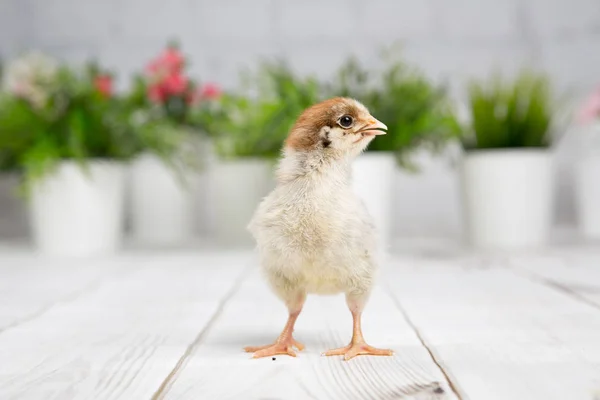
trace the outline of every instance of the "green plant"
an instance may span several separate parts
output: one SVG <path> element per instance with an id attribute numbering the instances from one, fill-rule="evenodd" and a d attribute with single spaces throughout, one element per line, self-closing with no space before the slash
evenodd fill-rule
<path id="1" fill-rule="evenodd" d="M 143 153 L 151 153 L 157 156 L 173 168 L 177 160 L 176 154 L 181 150 L 183 144 L 194 130 L 195 126 L 187 121 L 187 110 L 186 114 L 186 121 L 170 117 L 165 114 L 166 107 L 151 103 L 148 97 L 148 86 L 145 79 L 137 75 L 133 80 L 130 89 L 121 99 L 120 104 L 122 112 L 126 117 L 127 126 L 131 133 L 136 139 L 135 155 Z M 187 166 L 194 164 L 186 159 Z"/>
<path id="2" fill-rule="evenodd" d="M 198 155 L 198 136 L 205 131 L 204 121 L 212 114 L 214 101 L 220 97 L 220 90 L 218 86 L 211 83 L 198 87 L 197 82 L 190 78 L 186 69 L 188 62 L 175 41 L 165 47 L 160 54 L 151 60 L 145 68 L 144 74 L 137 74 L 134 78 L 130 89 L 124 98 L 123 105 L 130 117 L 129 124 L 138 138 L 138 152 L 150 152 L 158 156 L 169 166 L 175 168 L 181 179 L 184 175 L 180 173 L 189 167 L 200 167 L 202 162 Z"/>
<path id="3" fill-rule="evenodd" d="M 554 113 L 554 98 L 549 78 L 545 74 L 540 74 L 524 69 L 513 81 L 507 81 L 496 75 L 489 83 L 472 82 L 469 87 L 469 103 L 472 121 L 463 138 L 463 144 L 466 150 L 477 149 L 488 149 L 534 147 L 543 148 L 550 146 L 552 141 L 550 136 Z"/>
<path id="4" fill-rule="evenodd" d="M 416 170 L 417 166 L 410 160 L 410 155 L 416 148 L 427 148 L 435 152 L 440 151 L 449 142 L 459 137 L 460 129 L 445 88 L 431 83 L 422 72 L 410 65 L 395 53 L 388 51 L 382 55 L 383 69 L 366 70 L 356 58 L 350 58 L 338 71 L 337 78 L 329 90 L 332 96 L 341 95 L 355 98 L 367 106 L 372 114 L 388 126 L 388 134 L 379 137 L 370 144 L 367 151 L 380 151 L 393 152 L 399 165 L 410 170 Z"/>
<path id="5" fill-rule="evenodd" d="M 43 121 L 24 100 L 12 98 L 5 93 L 0 93 L 0 172 L 9 172 L 16 171 L 20 168 L 19 161 L 20 155 L 24 153 L 31 142 L 33 133 L 42 129 Z"/>
<path id="6" fill-rule="evenodd" d="M 5 89 L 0 98 L 0 169 L 16 171 L 22 175 L 24 188 L 27 192 L 32 183 L 50 173 L 61 161 L 70 160 L 77 162 L 85 171 L 89 159 L 130 160 L 141 148 L 140 138 L 132 130 L 129 121 L 130 115 L 121 98 L 113 94 L 111 75 L 103 71 L 94 63 L 90 63 L 80 70 L 59 65 L 42 55 L 27 55 L 8 66 Z"/>
<path id="7" fill-rule="evenodd" d="M 221 158 L 228 159 L 255 157 L 274 159 L 280 154 L 282 145 L 296 119 L 302 111 L 322 98 L 318 81 L 312 77 L 304 78 L 297 77 L 286 64 L 279 62 L 261 62 L 258 73 L 245 75 L 243 89 L 236 93 L 226 93 L 217 101 L 217 105 L 204 119 L 204 127 L 213 139 L 217 153 Z"/>

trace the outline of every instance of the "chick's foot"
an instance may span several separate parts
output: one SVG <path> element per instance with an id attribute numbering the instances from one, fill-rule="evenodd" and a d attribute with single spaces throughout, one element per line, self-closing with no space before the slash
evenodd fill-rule
<path id="1" fill-rule="evenodd" d="M 282 339 L 277 341 L 273 344 L 264 346 L 250 346 L 243 348 L 247 352 L 254 353 L 253 358 L 259 358 L 272 356 L 279 355 L 288 355 L 296 358 L 296 354 L 293 349 L 294 348 L 298 349 L 298 351 L 302 351 L 306 347 L 301 343 L 296 341 L 292 336 L 288 338 Z"/>
<path id="2" fill-rule="evenodd" d="M 332 356 L 343 355 L 345 362 L 359 355 L 387 356 L 393 356 L 393 350 L 384 349 L 380 349 L 373 347 L 369 345 L 364 342 L 353 342 L 347 346 L 341 348 L 330 350 L 322 354 L 324 356 Z"/>

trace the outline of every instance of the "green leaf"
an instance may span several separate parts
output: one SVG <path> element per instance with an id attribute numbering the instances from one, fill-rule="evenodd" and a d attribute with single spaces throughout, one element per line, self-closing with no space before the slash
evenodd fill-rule
<path id="1" fill-rule="evenodd" d="M 553 117 L 555 110 L 553 93 L 547 76 L 523 69 L 513 81 L 506 81 L 496 74 L 488 83 L 478 82 L 471 82 L 469 89 L 470 107 L 472 118 L 471 126 L 467 129 L 463 136 L 463 144 L 466 149 L 485 149 L 531 147 L 545 148 L 551 144 L 550 136 Z"/>
<path id="2" fill-rule="evenodd" d="M 132 100 L 125 97 L 106 98 L 95 88 L 95 80 L 98 74 L 106 74 L 97 63 L 91 63 L 81 68 L 60 67 L 53 81 L 44 83 L 43 89 L 48 99 L 47 103 L 40 106 L 6 93 L 0 95 L 0 169 L 22 172 L 25 188 L 30 188 L 33 183 L 51 171 L 53 167 L 63 160 L 74 160 L 84 167 L 89 159 L 103 159 L 128 160 L 144 149 L 143 142 L 128 119 L 139 99 Z"/>

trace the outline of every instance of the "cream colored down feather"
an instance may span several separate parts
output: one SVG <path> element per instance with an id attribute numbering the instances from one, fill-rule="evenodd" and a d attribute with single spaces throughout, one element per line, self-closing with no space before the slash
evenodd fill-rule
<path id="1" fill-rule="evenodd" d="M 372 288 L 376 271 L 376 237 L 372 219 L 361 201 L 352 190 L 351 179 L 351 161 L 364 150 L 372 138 L 366 138 L 357 144 L 340 129 L 325 127 L 317 134 L 331 137 L 333 149 L 303 149 L 285 148 L 277 170 L 277 186 L 259 205 L 248 227 L 256 241 L 262 269 L 275 293 L 288 305 L 294 302 L 297 296 L 305 293 L 326 294 L 344 293 L 364 304 Z M 368 110 L 356 101 L 356 105 L 368 116 Z"/>

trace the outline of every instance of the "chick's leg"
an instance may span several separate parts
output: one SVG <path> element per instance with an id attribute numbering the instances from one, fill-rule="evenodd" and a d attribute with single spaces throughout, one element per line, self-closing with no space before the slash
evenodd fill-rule
<path id="1" fill-rule="evenodd" d="M 366 296 L 348 294 L 346 297 L 347 303 L 352 314 L 353 320 L 353 333 L 351 341 L 349 345 L 344 347 L 327 351 L 323 355 L 328 356 L 343 355 L 346 361 L 359 355 L 366 355 L 389 356 L 393 355 L 393 351 L 385 349 L 378 349 L 367 344 L 362 334 L 361 321 L 361 317 L 365 302 L 366 302 Z"/>
<path id="2" fill-rule="evenodd" d="M 292 300 L 287 302 L 289 312 L 289 316 L 286 324 L 282 332 L 275 342 L 274 344 L 254 347 L 250 346 L 244 348 L 245 352 L 254 352 L 253 358 L 258 358 L 272 356 L 282 354 L 294 357 L 297 356 L 293 349 L 295 347 L 300 351 L 304 350 L 304 345 L 294 339 L 292 335 L 295 323 L 302 309 L 305 299 L 305 294 L 297 294 Z"/>

